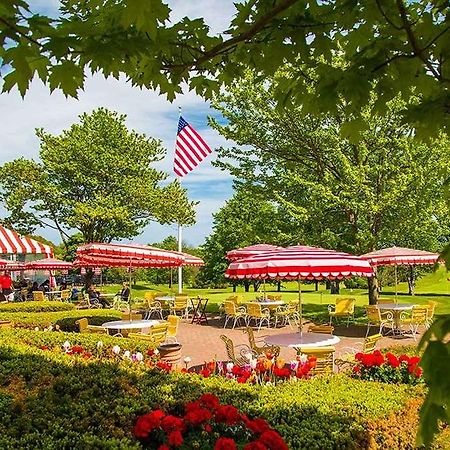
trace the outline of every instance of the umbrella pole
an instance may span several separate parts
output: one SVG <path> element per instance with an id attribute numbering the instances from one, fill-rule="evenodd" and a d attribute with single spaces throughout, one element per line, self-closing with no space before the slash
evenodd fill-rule
<path id="1" fill-rule="evenodd" d="M 395 281 L 395 303 L 398 303 L 397 292 L 397 265 L 394 265 Z"/>
<path id="2" fill-rule="evenodd" d="M 130 289 L 129 297 L 129 301 L 128 299 L 129 305 L 129 320 L 131 323 L 132 319 L 131 304 L 131 283 L 132 279 L 131 268 L 131 260 L 130 258 L 129 275 L 129 291 Z"/>
<path id="3" fill-rule="evenodd" d="M 263 280 L 263 293 L 264 299 L 265 301 L 267 297 L 266 294 L 266 290 L 265 277 Z"/>
<path id="4" fill-rule="evenodd" d="M 302 338 L 302 302 L 301 281 L 299 277 L 298 282 L 298 301 L 299 319 L 299 331 Z"/>

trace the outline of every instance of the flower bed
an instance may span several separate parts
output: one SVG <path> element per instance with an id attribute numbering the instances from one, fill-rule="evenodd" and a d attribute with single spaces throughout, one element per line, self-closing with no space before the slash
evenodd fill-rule
<path id="1" fill-rule="evenodd" d="M 143 447 L 133 436 L 132 431 L 138 417 L 155 409 L 168 411 L 175 416 L 184 415 L 186 403 L 195 401 L 204 393 L 213 393 L 222 403 L 232 405 L 251 418 L 263 418 L 282 436 L 289 448 L 318 450 L 340 448 L 380 449 L 384 448 L 403 449 L 414 448 L 415 431 L 423 392 L 422 386 L 394 385 L 363 381 L 343 375 L 281 383 L 277 386 L 230 382 L 222 377 L 169 372 L 168 368 L 143 355 L 147 364 L 130 362 L 134 350 L 123 345 L 119 356 L 83 358 L 82 353 L 64 351 L 60 338 L 68 336 L 71 348 L 76 344 L 83 346 L 83 353 L 92 346 L 94 353 L 99 336 L 14 330 L 4 330 L 0 338 L 0 448 L 48 448 L 56 445 L 60 448 L 101 448 L 134 449 Z M 44 351 L 38 347 L 44 342 L 54 343 L 58 346 Z M 203 430 L 192 431 L 201 443 Z M 132 352 L 129 359 L 124 356 L 125 347 Z M 126 339 L 108 338 L 115 342 L 130 342 Z M 105 350 L 107 336 L 102 337 Z M 392 444 L 393 436 L 400 436 L 396 441 Z"/>

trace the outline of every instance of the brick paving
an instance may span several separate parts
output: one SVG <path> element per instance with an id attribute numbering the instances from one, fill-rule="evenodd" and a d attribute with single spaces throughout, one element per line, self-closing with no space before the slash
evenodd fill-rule
<path id="1" fill-rule="evenodd" d="M 217 315 L 208 314 L 208 325 L 192 324 L 188 321 L 182 320 L 178 330 L 178 340 L 182 346 L 182 353 L 183 357 L 189 356 L 192 360 L 191 365 L 201 364 L 214 358 L 218 360 L 227 360 L 224 342 L 219 337 L 223 334 L 232 339 L 235 345 L 248 344 L 247 334 L 243 333 L 244 327 L 236 327 L 233 331 L 229 324 L 225 330 L 223 326 L 223 320 Z M 337 325 L 334 332 L 341 340 L 336 346 L 336 357 L 340 357 L 348 353 L 353 353 L 351 349 L 359 349 L 366 332 L 366 326 L 353 326 Z M 414 345 L 420 340 L 420 333 L 416 343 L 412 337 L 393 338 L 392 336 L 384 336 L 379 342 L 376 348 L 382 348 L 407 345 Z M 287 326 L 280 328 L 262 328 L 259 332 L 254 328 L 256 338 L 261 341 L 265 336 L 298 331 Z M 289 361 L 295 356 L 295 350 L 282 347 L 281 356 Z M 303 328 L 305 332 L 311 322 L 305 322 Z M 374 334 L 379 331 L 374 326 L 369 334 Z"/>

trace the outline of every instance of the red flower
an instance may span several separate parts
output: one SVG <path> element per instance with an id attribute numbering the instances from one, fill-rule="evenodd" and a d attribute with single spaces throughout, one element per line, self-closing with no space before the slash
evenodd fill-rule
<path id="1" fill-rule="evenodd" d="M 275 366 L 273 370 L 274 375 L 281 378 L 288 378 L 290 375 L 290 371 L 289 369 L 285 367 L 279 368 Z"/>
<path id="2" fill-rule="evenodd" d="M 165 414 L 160 410 L 156 410 L 152 412 L 139 417 L 136 422 L 133 431 L 134 436 L 139 439 L 147 438 L 150 432 L 154 429 L 160 426 L 161 421 Z"/>
<path id="3" fill-rule="evenodd" d="M 400 363 L 399 359 L 394 355 L 392 353 L 388 352 L 385 356 L 388 363 L 391 367 L 395 368 L 399 367 Z"/>
<path id="4" fill-rule="evenodd" d="M 171 432 L 168 437 L 168 444 L 173 447 L 178 447 L 182 445 L 183 443 L 183 437 L 180 431 L 176 430 Z"/>
<path id="5" fill-rule="evenodd" d="M 167 433 L 172 432 L 170 431 L 178 430 L 183 431 L 184 429 L 184 424 L 183 420 L 179 418 L 172 415 L 168 415 L 162 419 L 161 422 L 161 428 Z"/>
<path id="6" fill-rule="evenodd" d="M 252 441 L 244 446 L 243 450 L 267 450 L 267 447 L 262 442 L 258 441 Z"/>
<path id="7" fill-rule="evenodd" d="M 363 353 L 359 352 L 355 354 L 355 359 L 358 361 L 362 361 L 363 355 Z"/>
<path id="8" fill-rule="evenodd" d="M 83 354 L 83 358 L 88 359 L 92 357 L 92 354 L 88 352 L 84 352 Z"/>
<path id="9" fill-rule="evenodd" d="M 49 347 L 47 345 L 44 345 L 40 346 L 40 349 L 46 351 L 44 350 L 49 350 Z"/>
<path id="10" fill-rule="evenodd" d="M 172 367 L 172 365 L 163 361 L 158 361 L 156 365 L 158 368 L 162 370 L 167 372 L 171 371 Z"/>
<path id="11" fill-rule="evenodd" d="M 363 354 L 361 358 L 361 362 L 363 366 L 367 367 L 371 367 L 375 365 L 375 359 L 373 354 L 369 353 L 367 354 Z"/>
<path id="12" fill-rule="evenodd" d="M 423 369 L 421 367 L 417 367 L 414 372 L 414 374 L 417 378 L 421 377 L 423 373 Z"/>
<path id="13" fill-rule="evenodd" d="M 210 376 L 211 374 L 211 373 L 208 369 L 204 368 L 206 369 L 202 369 L 199 373 L 201 375 L 206 378 Z"/>
<path id="14" fill-rule="evenodd" d="M 264 431 L 260 437 L 260 442 L 264 444 L 268 449 L 273 450 L 289 450 L 287 445 L 281 437 L 276 431 L 272 430 Z"/>
<path id="15" fill-rule="evenodd" d="M 409 363 L 410 359 L 408 355 L 404 354 L 403 354 L 398 358 L 400 363 L 405 362 Z"/>
<path id="16" fill-rule="evenodd" d="M 358 365 L 357 365 L 353 367 L 353 371 L 354 373 L 359 375 L 361 371 L 361 367 Z"/>
<path id="17" fill-rule="evenodd" d="M 216 421 L 220 423 L 224 423 L 228 425 L 233 425 L 237 423 L 242 419 L 238 411 L 234 406 L 230 405 L 224 405 L 218 407 L 216 411 L 215 417 Z"/>
<path id="18" fill-rule="evenodd" d="M 232 373 L 236 376 L 240 375 L 241 371 L 241 368 L 239 366 L 235 365 L 234 365 L 232 369 Z"/>
<path id="19" fill-rule="evenodd" d="M 383 355 L 379 350 L 375 350 L 373 353 L 373 365 L 378 367 L 382 365 L 385 361 L 385 359 Z"/>
<path id="20" fill-rule="evenodd" d="M 212 414 L 210 410 L 203 408 L 199 408 L 194 410 L 188 411 L 184 417 L 185 421 L 192 424 L 192 425 L 197 426 L 211 419 L 212 418 Z"/>
<path id="21" fill-rule="evenodd" d="M 209 393 L 205 393 L 207 394 L 203 394 L 199 399 L 199 402 L 205 407 L 211 410 L 215 410 L 220 404 L 219 399 L 214 395 Z"/>
<path id="22" fill-rule="evenodd" d="M 212 428 L 210 424 L 205 424 L 204 426 L 204 430 L 208 433 L 211 433 L 212 432 Z"/>
<path id="23" fill-rule="evenodd" d="M 241 384 L 246 383 L 246 382 L 248 378 L 244 376 L 241 376 L 237 378 L 236 381 Z"/>
<path id="24" fill-rule="evenodd" d="M 185 403 L 185 410 L 186 412 L 190 411 L 194 411 L 200 408 L 201 408 L 201 406 L 199 400 L 192 402 Z"/>
<path id="25" fill-rule="evenodd" d="M 237 447 L 235 441 L 230 438 L 222 437 L 217 440 L 215 445 L 214 450 L 237 450 Z"/>
<path id="26" fill-rule="evenodd" d="M 261 434 L 265 431 L 270 429 L 270 428 L 269 424 L 265 420 L 261 418 L 257 418 L 253 420 L 250 420 L 246 417 L 244 417 L 244 420 L 247 427 L 251 431 L 256 434 Z"/>
<path id="27" fill-rule="evenodd" d="M 417 365 L 420 361 L 421 358 L 418 356 L 414 356 L 409 359 L 409 364 L 413 365 Z"/>
<path id="28" fill-rule="evenodd" d="M 154 349 L 148 349 L 147 352 L 147 356 L 151 357 L 154 356 L 155 352 L 154 354 Z"/>
<path id="29" fill-rule="evenodd" d="M 83 347 L 78 345 L 75 345 L 71 347 L 71 350 L 73 354 L 82 354 L 84 351 Z"/>
<path id="30" fill-rule="evenodd" d="M 163 444 L 159 446 L 158 449 L 159 450 L 170 450 L 170 446 L 169 448 L 166 444 Z"/>

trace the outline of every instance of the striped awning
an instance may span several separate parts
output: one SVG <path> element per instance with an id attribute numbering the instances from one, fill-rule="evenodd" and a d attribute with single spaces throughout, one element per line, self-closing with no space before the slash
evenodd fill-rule
<path id="1" fill-rule="evenodd" d="M 48 245 L 39 242 L 28 237 L 20 236 L 19 234 L 0 225 L 0 254 L 42 254 L 47 256 L 45 257 L 53 257 L 53 249 Z"/>
<path id="2" fill-rule="evenodd" d="M 399 247 L 394 246 L 394 247 L 378 250 L 362 255 L 361 258 L 368 260 L 372 266 L 395 265 L 431 265 L 436 263 L 439 257 L 439 254 L 426 251 Z"/>
<path id="3" fill-rule="evenodd" d="M 226 258 L 231 261 L 235 261 L 239 259 L 245 258 L 258 255 L 264 253 L 281 250 L 283 248 L 278 246 L 262 243 L 236 249 L 230 251 L 226 254 Z"/>
<path id="4" fill-rule="evenodd" d="M 200 258 L 190 254 L 183 252 L 174 252 L 175 254 L 180 255 L 184 258 L 182 265 L 183 266 L 195 266 L 197 267 L 204 266 L 204 260 Z"/>
<path id="5" fill-rule="evenodd" d="M 53 258 L 45 258 L 25 263 L 25 270 L 68 270 L 73 268 L 73 264 L 70 262 L 57 259 Z"/>

